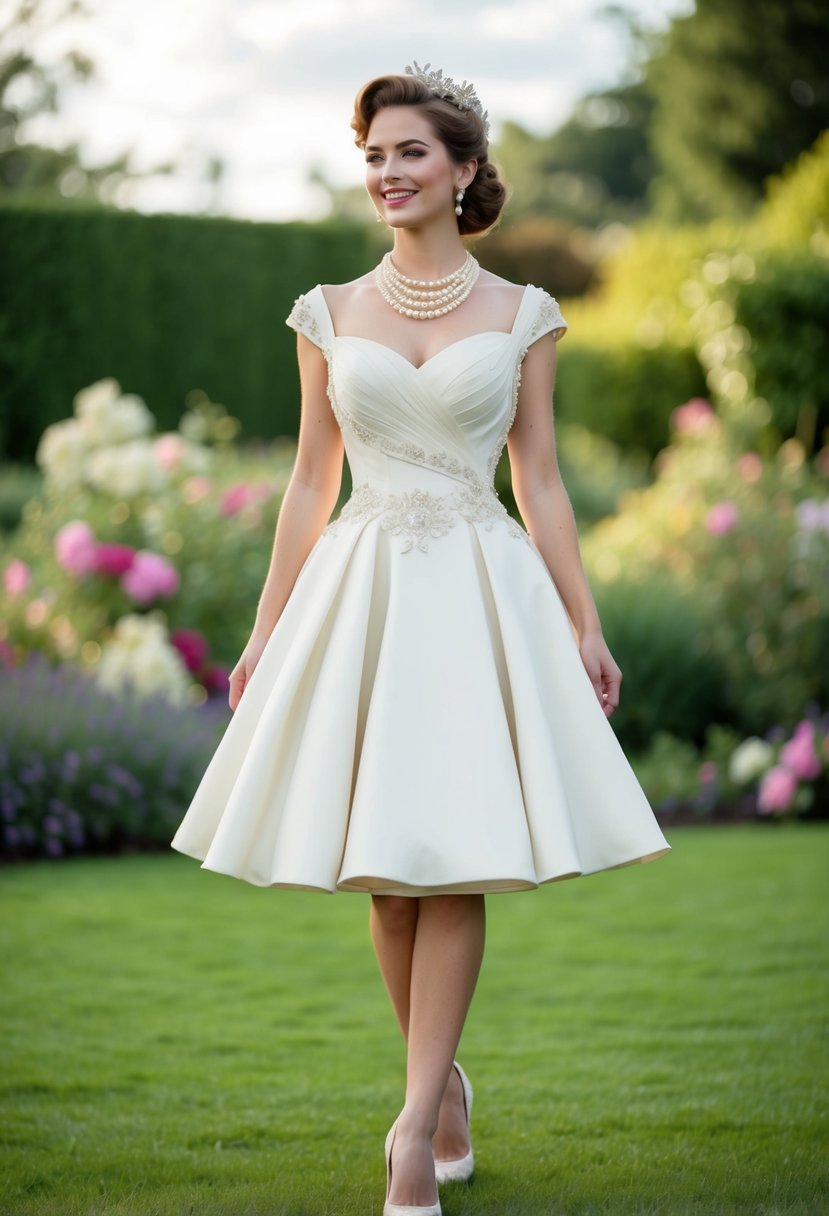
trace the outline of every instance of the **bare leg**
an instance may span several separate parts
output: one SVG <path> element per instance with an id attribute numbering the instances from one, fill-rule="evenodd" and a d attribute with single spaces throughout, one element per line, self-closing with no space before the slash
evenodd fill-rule
<path id="1" fill-rule="evenodd" d="M 404 1038 L 408 1042 L 412 958 L 420 903 L 418 898 L 389 896 L 374 896 L 371 901 L 370 930 L 381 973 Z M 435 1158 L 442 1160 L 455 1160 L 465 1157 L 470 1148 L 463 1090 L 458 1073 L 452 1068 L 441 1104 L 437 1129 L 432 1141 Z"/>
<path id="2" fill-rule="evenodd" d="M 427 1206 L 436 1200 L 432 1144 L 455 1054 L 480 969 L 485 935 L 485 908 L 483 895 L 425 896 L 419 900 L 413 935 L 411 909 L 373 907 L 372 932 L 386 983 L 408 1043 L 407 1092 L 394 1143 L 391 1203 Z M 404 993 L 405 973 L 404 959 L 411 957 L 408 1002 Z M 395 934 L 399 951 L 394 950 Z"/>

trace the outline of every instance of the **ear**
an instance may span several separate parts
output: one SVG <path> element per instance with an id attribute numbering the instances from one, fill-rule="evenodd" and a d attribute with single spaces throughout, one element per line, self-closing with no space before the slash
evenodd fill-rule
<path id="1" fill-rule="evenodd" d="M 458 167 L 458 178 L 456 188 L 465 188 L 470 185 L 476 174 L 478 165 L 477 160 L 471 160 Z"/>

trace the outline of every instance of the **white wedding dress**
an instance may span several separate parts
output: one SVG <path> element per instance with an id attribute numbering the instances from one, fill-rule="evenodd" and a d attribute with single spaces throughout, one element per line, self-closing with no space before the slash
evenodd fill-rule
<path id="1" fill-rule="evenodd" d="M 379 341 L 335 334 L 321 286 L 299 298 L 287 322 L 321 348 L 329 365 L 329 397 L 343 435 L 355 491 L 316 542 L 172 845 L 206 867 L 263 886 L 413 895 L 516 890 L 662 856 L 669 848 L 587 677 L 569 619 L 546 565 L 527 534 L 508 514 L 493 490 L 494 471 L 515 413 L 523 356 L 540 335 L 567 327 L 554 299 L 532 284 L 526 288 L 511 332 L 483 332 L 452 343 L 419 367 Z"/>

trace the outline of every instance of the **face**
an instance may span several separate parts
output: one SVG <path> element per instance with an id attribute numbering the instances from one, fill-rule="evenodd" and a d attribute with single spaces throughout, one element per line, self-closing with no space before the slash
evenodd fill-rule
<path id="1" fill-rule="evenodd" d="M 452 161 L 445 146 L 437 137 L 428 118 L 416 106 L 398 106 L 381 109 L 372 120 L 366 142 L 366 182 L 369 195 L 380 216 L 392 227 L 412 227 L 454 215 L 455 196 L 459 188 L 467 186 L 474 176 L 475 161 L 461 166 Z"/>

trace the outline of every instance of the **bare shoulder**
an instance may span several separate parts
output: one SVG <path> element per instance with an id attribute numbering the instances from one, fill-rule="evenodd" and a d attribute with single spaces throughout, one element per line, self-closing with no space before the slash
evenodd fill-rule
<path id="1" fill-rule="evenodd" d="M 516 284 L 502 277 L 482 268 L 481 269 L 478 280 L 479 285 L 496 291 L 503 292 L 505 296 L 510 296 L 516 299 L 522 295 L 525 289 L 524 285 Z"/>
<path id="2" fill-rule="evenodd" d="M 341 326 L 352 326 L 355 318 L 359 318 L 375 291 L 373 273 L 370 272 L 356 279 L 342 284 L 321 284 L 322 289 L 335 330 L 342 333 Z"/>
<path id="3" fill-rule="evenodd" d="M 337 284 L 320 284 L 327 299 L 334 305 L 340 304 L 347 306 L 357 301 L 371 289 L 374 281 L 372 271 L 356 279 L 345 283 Z"/>

